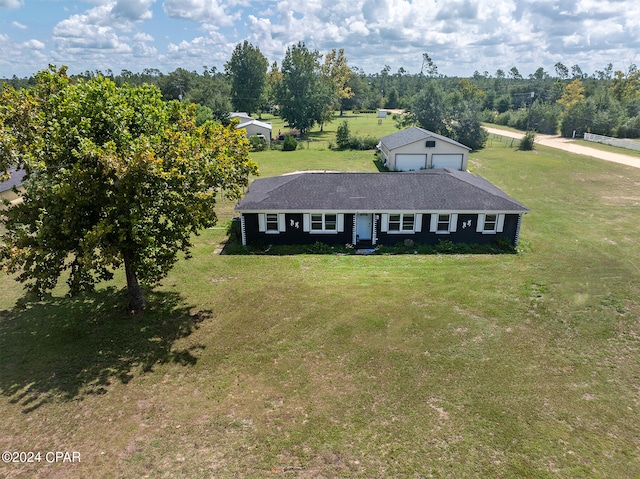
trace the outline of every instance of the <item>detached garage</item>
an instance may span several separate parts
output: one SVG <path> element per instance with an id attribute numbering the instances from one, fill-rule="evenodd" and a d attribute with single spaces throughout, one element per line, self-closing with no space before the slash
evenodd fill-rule
<path id="1" fill-rule="evenodd" d="M 433 154 L 431 162 L 433 168 L 446 168 L 458 170 L 463 170 L 464 159 L 464 155 L 460 154 Z"/>
<path id="2" fill-rule="evenodd" d="M 379 145 L 382 161 L 390 171 L 416 171 L 424 169 L 441 168 L 446 168 L 464 171 L 466 170 L 470 148 L 451 139 L 424 129 L 416 127 L 412 127 L 382 138 Z"/>
<path id="3" fill-rule="evenodd" d="M 423 154 L 396 154 L 396 171 L 418 171 L 427 168 L 427 155 Z"/>

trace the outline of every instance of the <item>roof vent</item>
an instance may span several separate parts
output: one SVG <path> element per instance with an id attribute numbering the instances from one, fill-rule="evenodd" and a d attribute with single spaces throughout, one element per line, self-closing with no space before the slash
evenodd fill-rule
<path id="1" fill-rule="evenodd" d="M 431 148 L 436 146 L 436 141 L 434 140 L 427 140 L 426 142 L 426 146 L 427 148 Z"/>

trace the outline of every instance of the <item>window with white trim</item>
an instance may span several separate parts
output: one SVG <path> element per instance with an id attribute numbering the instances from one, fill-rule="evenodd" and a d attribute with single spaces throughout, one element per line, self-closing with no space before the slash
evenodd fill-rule
<path id="1" fill-rule="evenodd" d="M 313 213 L 304 215 L 304 231 L 316 234 L 330 234 L 342 232 L 344 228 L 344 214 L 328 213 Z"/>
<path id="2" fill-rule="evenodd" d="M 266 214 L 266 226 L 265 230 L 268 234 L 270 232 L 275 233 L 279 232 L 278 218 L 278 214 Z"/>
<path id="3" fill-rule="evenodd" d="M 493 214 L 490 214 L 485 216 L 483 231 L 484 232 L 496 232 L 497 222 L 497 215 Z"/>
<path id="4" fill-rule="evenodd" d="M 285 213 L 259 213 L 258 216 L 258 228 L 259 232 L 271 234 L 276 234 L 281 233 L 286 231 Z"/>
<path id="5" fill-rule="evenodd" d="M 402 231 L 414 231 L 415 221 L 415 215 L 413 214 L 403 214 L 402 217 Z"/>
<path id="6" fill-rule="evenodd" d="M 438 234 L 446 234 L 458 231 L 457 230 L 457 219 L 458 215 L 456 213 L 446 214 L 439 213 L 431 214 L 430 227 L 430 232 Z"/>
<path id="7" fill-rule="evenodd" d="M 393 213 L 391 214 L 383 214 L 382 227 L 381 231 L 392 234 L 411 233 L 419 232 L 421 227 L 421 220 L 422 214 L 406 213 Z"/>
<path id="8" fill-rule="evenodd" d="M 402 215 L 400 214 L 389 214 L 388 225 L 388 231 L 391 232 L 396 231 L 400 231 L 401 223 L 401 219 Z"/>
<path id="9" fill-rule="evenodd" d="M 438 215 L 436 231 L 438 233 L 447 233 L 449 232 L 450 224 L 450 215 L 446 214 L 440 214 Z"/>
<path id="10" fill-rule="evenodd" d="M 505 214 L 478 214 L 478 221 L 477 232 L 480 232 L 484 234 L 494 234 L 502 232 L 504 227 L 504 222 Z"/>

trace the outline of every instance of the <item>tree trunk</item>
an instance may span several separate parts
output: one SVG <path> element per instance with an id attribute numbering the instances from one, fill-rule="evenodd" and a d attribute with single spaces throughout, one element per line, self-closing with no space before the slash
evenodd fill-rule
<path id="1" fill-rule="evenodd" d="M 143 310 L 145 306 L 144 294 L 138 282 L 136 272 L 132 269 L 130 256 L 126 254 L 124 256 L 125 270 L 127 282 L 127 286 L 129 295 L 129 307 L 131 311 L 135 312 Z"/>

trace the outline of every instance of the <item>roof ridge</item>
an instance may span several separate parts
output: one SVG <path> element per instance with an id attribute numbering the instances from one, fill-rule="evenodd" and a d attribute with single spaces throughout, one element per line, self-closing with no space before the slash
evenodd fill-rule
<path id="1" fill-rule="evenodd" d="M 475 175 L 469 172 L 464 172 L 447 168 L 442 169 L 452 176 L 468 184 L 474 188 L 485 192 L 493 196 L 513 201 L 523 206 L 520 202 L 516 200 L 485 178 L 479 175 Z M 483 185 L 479 185 L 469 180 L 473 180 L 473 179 L 482 181 Z M 458 175 L 458 173 L 466 173 L 470 176 L 465 178 L 464 175 Z"/>

